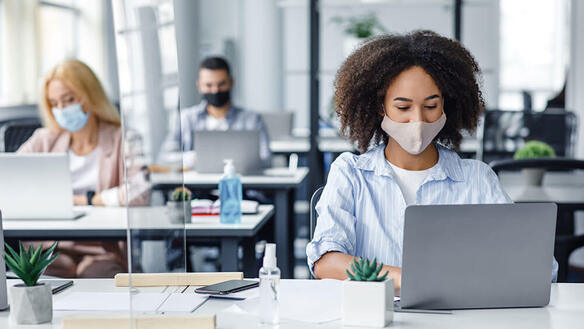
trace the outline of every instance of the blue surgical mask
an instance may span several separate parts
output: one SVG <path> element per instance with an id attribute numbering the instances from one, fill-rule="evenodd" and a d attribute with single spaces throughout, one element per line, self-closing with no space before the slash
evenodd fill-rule
<path id="1" fill-rule="evenodd" d="M 83 111 L 80 103 L 76 103 L 60 109 L 53 107 L 52 112 L 57 123 L 64 129 L 71 132 L 76 132 L 84 128 L 87 123 L 90 114 L 83 112 Z"/>

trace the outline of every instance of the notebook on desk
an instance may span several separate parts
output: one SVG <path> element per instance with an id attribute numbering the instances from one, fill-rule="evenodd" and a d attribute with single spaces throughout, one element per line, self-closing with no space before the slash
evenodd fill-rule
<path id="1" fill-rule="evenodd" d="M 4 219 L 35 220 L 43 219 L 60 220 L 69 220 L 81 217 L 84 213 L 73 211 L 73 196 L 71 178 L 67 154 L 51 153 L 29 153 L 25 154 L 7 153 L 0 153 L 0 180 L 2 187 L 0 191 L 0 206 Z"/>

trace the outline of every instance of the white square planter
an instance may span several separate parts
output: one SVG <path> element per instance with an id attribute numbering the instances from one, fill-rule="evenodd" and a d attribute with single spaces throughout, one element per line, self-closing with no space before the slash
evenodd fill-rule
<path id="1" fill-rule="evenodd" d="M 393 319 L 393 310 L 394 288 L 393 278 L 378 282 L 353 281 L 347 280 L 343 281 L 342 322 L 344 326 L 360 326 L 383 327 L 387 326 Z"/>

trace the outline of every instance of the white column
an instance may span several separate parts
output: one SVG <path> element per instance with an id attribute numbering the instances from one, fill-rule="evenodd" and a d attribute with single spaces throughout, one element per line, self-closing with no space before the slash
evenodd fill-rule
<path id="1" fill-rule="evenodd" d="M 584 2 L 577 0 L 572 0 L 571 5 L 571 11 L 572 15 L 571 20 L 571 49 L 567 88 L 566 91 L 566 108 L 575 112 L 579 120 L 578 133 L 578 137 L 575 150 L 575 156 L 579 158 L 584 158 Z"/>
<path id="2" fill-rule="evenodd" d="M 198 103 L 200 99 L 196 85 L 198 77 L 198 68 L 200 63 L 199 54 L 199 1 L 185 0 L 174 0 L 174 15 L 177 49 L 180 102 L 180 107 L 184 108 L 192 106 Z"/>
<path id="3" fill-rule="evenodd" d="M 281 111 L 283 106 L 282 91 L 283 82 L 282 66 L 281 17 L 280 11 L 277 5 L 278 1 L 270 0 L 260 0 L 248 1 L 241 1 L 242 6 L 243 34 L 241 76 L 234 82 L 241 84 L 242 96 L 242 104 L 248 109 L 258 111 Z"/>

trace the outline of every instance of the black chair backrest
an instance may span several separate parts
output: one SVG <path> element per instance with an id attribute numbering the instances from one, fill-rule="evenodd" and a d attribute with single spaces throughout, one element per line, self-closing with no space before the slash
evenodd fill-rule
<path id="1" fill-rule="evenodd" d="M 584 160 L 580 160 L 568 158 L 535 158 L 533 159 L 513 159 L 492 161 L 490 165 L 495 173 L 506 170 L 517 170 L 529 168 L 539 168 L 549 170 L 580 170 L 584 169 Z"/>
<path id="2" fill-rule="evenodd" d="M 324 187 L 319 187 L 313 194 L 310 201 L 310 239 L 311 241 L 313 237 L 318 215 L 315 209 L 316 204 L 317 204 L 320 199 Z"/>
<path id="3" fill-rule="evenodd" d="M 559 157 L 569 157 L 573 156 L 578 121 L 574 113 L 562 110 L 539 112 L 488 110 L 484 114 L 481 132 L 481 146 L 482 160 L 488 163 L 495 160 L 512 158 L 513 154 L 524 145 L 526 141 L 533 140 L 543 141 L 551 146 Z"/>
<path id="4" fill-rule="evenodd" d="M 21 119 L 8 122 L 0 126 L 0 151 L 5 152 L 14 152 L 33 134 L 35 130 L 41 127 L 41 125 L 39 121 L 35 119 Z"/>

